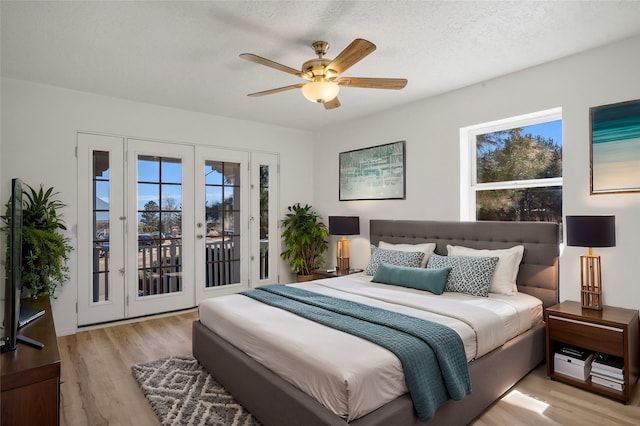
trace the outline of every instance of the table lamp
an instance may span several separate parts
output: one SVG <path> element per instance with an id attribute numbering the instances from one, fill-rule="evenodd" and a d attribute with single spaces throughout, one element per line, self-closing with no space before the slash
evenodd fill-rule
<path id="1" fill-rule="evenodd" d="M 337 265 L 336 269 L 337 273 L 348 273 L 350 268 L 349 261 L 349 240 L 345 237 L 348 235 L 357 235 L 360 233 L 359 226 L 359 216 L 329 216 L 329 234 L 342 236 L 337 243 Z"/>
<path id="2" fill-rule="evenodd" d="M 599 216 L 566 216 L 565 227 L 566 225 L 567 246 L 589 247 L 588 254 L 580 255 L 581 299 L 582 307 L 588 309 L 603 310 L 602 295 L 602 285 L 601 262 L 600 256 L 593 254 L 592 247 L 615 247 L 615 215 L 601 215 Z"/>

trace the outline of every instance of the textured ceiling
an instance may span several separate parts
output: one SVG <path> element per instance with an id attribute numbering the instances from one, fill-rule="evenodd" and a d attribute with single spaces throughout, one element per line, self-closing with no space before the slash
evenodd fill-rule
<path id="1" fill-rule="evenodd" d="M 196 1 L 112 1 L 56 2 L 1 1 L 1 69 L 4 76 L 171 107 L 310 130 L 329 126 L 509 73 L 612 42 L 640 34 L 640 1 L 331 1 Z M 298 90 L 251 99 L 245 94 L 303 82 L 294 76 L 238 58 L 239 53 L 250 52 L 298 69 L 305 60 L 315 58 L 310 45 L 314 40 L 327 40 L 331 47 L 326 57 L 333 58 L 355 38 L 366 38 L 377 45 L 377 50 L 347 71 L 345 77 L 403 77 L 410 81 L 402 91 L 353 88 L 343 88 L 340 93 L 341 107 L 331 111 L 305 100 Z"/>

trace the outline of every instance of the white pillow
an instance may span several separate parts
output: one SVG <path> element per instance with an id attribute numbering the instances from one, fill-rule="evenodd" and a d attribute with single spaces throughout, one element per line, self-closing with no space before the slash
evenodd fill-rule
<path id="1" fill-rule="evenodd" d="M 489 291 L 491 293 L 510 295 L 517 293 L 517 289 L 516 280 L 524 251 L 524 246 L 520 245 L 507 249 L 499 249 L 495 250 L 483 249 L 476 249 L 460 246 L 455 246 L 447 245 L 447 249 L 448 255 L 457 256 L 490 257 L 498 257 L 499 261 L 494 271 Z"/>
<path id="2" fill-rule="evenodd" d="M 406 252 L 411 252 L 420 251 L 425 253 L 425 255 L 421 262 L 420 267 L 424 268 L 427 265 L 429 257 L 434 251 L 436 247 L 436 243 L 412 244 L 395 244 L 387 243 L 383 241 L 379 241 L 378 247 L 382 249 L 391 250 L 401 251 Z"/>

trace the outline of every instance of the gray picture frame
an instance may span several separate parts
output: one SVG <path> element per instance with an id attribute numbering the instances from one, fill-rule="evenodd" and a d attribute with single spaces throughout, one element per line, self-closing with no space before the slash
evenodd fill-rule
<path id="1" fill-rule="evenodd" d="M 406 189 L 406 178 L 405 167 L 406 163 L 405 148 L 405 140 L 354 150 L 339 153 L 339 201 L 368 200 L 382 200 L 405 199 Z"/>
<path id="2" fill-rule="evenodd" d="M 599 106 L 590 108 L 590 194 L 601 194 L 640 192 L 640 100 L 635 100 Z"/>

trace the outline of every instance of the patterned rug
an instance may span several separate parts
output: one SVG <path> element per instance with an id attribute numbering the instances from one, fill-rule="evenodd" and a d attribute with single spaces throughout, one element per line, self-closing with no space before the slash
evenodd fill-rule
<path id="1" fill-rule="evenodd" d="M 250 426 L 259 425 L 258 421 L 245 409 L 216 381 L 209 374 L 193 357 L 173 357 L 147 363 L 132 365 L 132 372 L 138 383 L 159 419 L 162 425 L 204 425 L 227 426 Z"/>

